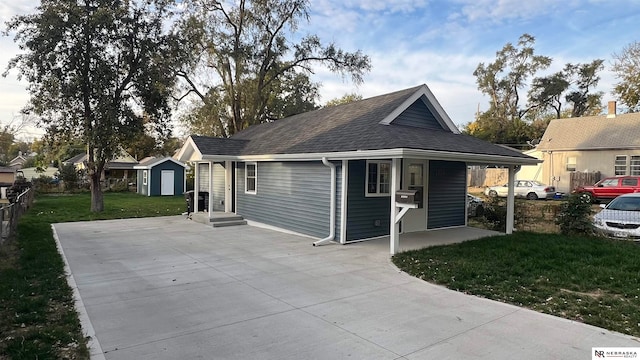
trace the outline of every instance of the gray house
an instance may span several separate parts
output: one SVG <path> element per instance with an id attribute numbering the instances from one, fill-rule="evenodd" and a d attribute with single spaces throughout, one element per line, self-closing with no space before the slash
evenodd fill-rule
<path id="1" fill-rule="evenodd" d="M 519 165 L 538 164 L 538 160 L 514 150 L 461 134 L 426 85 L 411 88 L 351 103 L 300 114 L 273 122 L 252 126 L 230 138 L 190 136 L 178 154 L 178 160 L 196 162 L 195 191 L 210 193 L 208 207 L 211 216 L 213 211 L 233 212 L 251 222 L 317 238 L 316 244 L 333 241 L 343 244 L 390 235 L 390 253 L 396 253 L 400 233 L 466 226 L 466 174 L 468 165 L 490 164 L 508 167 L 511 185 Z M 416 191 L 415 201 L 409 205 L 395 200 L 399 189 L 411 189 Z M 510 198 L 507 232 L 513 230 L 513 197 Z"/>
<path id="2" fill-rule="evenodd" d="M 180 195 L 185 192 L 186 184 L 185 169 L 187 165 L 170 157 L 159 158 L 153 157 L 149 157 L 140 161 L 139 165 L 133 166 L 137 171 L 137 193 L 148 196 L 165 195 Z"/>

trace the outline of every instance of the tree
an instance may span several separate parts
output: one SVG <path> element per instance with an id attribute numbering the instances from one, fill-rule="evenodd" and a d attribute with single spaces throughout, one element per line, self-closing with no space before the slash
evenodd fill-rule
<path id="1" fill-rule="evenodd" d="M 186 12 L 178 25 L 196 55 L 178 74 L 184 81 L 186 93 L 180 99 L 194 93 L 201 102 L 190 109 L 194 112 L 183 117 L 183 121 L 189 124 L 191 129 L 203 134 L 227 137 L 251 125 L 275 120 L 286 115 L 314 108 L 317 95 L 317 84 L 310 83 L 309 76 L 314 65 L 324 65 L 331 71 L 350 77 L 356 83 L 361 83 L 364 73 L 370 69 L 370 59 L 359 51 L 351 53 L 342 50 L 332 43 L 324 45 L 316 35 L 301 37 L 296 34 L 300 22 L 308 19 L 309 0 L 239 0 L 231 3 L 218 1 L 206 2 L 195 0 L 185 0 Z M 198 84 L 196 73 L 198 68 L 211 77 Z M 306 90 L 298 93 L 292 89 Z M 295 83 L 305 85 L 299 88 Z M 294 43 L 293 38 L 301 39 Z"/>
<path id="2" fill-rule="evenodd" d="M 572 64 L 570 63 L 565 65 L 565 71 L 568 77 L 572 79 L 572 83 L 575 85 L 575 89 L 566 95 L 566 101 L 573 104 L 571 115 L 573 117 L 578 117 L 588 115 L 596 115 L 601 112 L 602 108 L 601 102 L 603 94 L 602 92 L 592 92 L 593 88 L 596 87 L 600 79 L 597 72 L 603 69 L 603 64 L 604 60 L 597 59 L 587 64 Z"/>
<path id="3" fill-rule="evenodd" d="M 536 38 L 528 34 L 523 34 L 519 39 L 517 46 L 507 43 L 501 50 L 496 53 L 496 61 L 487 65 L 480 63 L 474 72 L 479 91 L 490 97 L 490 111 L 494 116 L 508 121 L 518 118 L 522 118 L 531 108 L 520 108 L 520 90 L 525 87 L 527 79 L 535 75 L 537 71 L 546 69 L 551 64 L 552 58 L 545 56 L 535 55 L 533 46 Z"/>
<path id="4" fill-rule="evenodd" d="M 347 93 L 341 97 L 332 99 L 328 101 L 327 102 L 324 106 L 325 107 L 337 106 L 343 104 L 345 104 L 357 101 L 362 100 L 363 96 L 356 93 Z"/>
<path id="5" fill-rule="evenodd" d="M 112 158 L 119 145 L 120 139 L 141 126 L 143 113 L 151 118 L 157 129 L 165 131 L 170 113 L 168 100 L 175 81 L 175 74 L 171 71 L 183 58 L 176 35 L 166 33 L 165 20 L 171 16 L 169 0 L 127 1 L 103 0 L 43 0 L 34 14 L 17 16 L 8 22 L 7 32 L 15 32 L 15 40 L 25 52 L 12 59 L 7 70 L 17 68 L 21 76 L 29 80 L 30 104 L 27 111 L 38 115 L 49 133 L 68 139 L 79 138 L 87 145 L 88 156 L 87 167 L 91 188 L 91 211 L 101 212 L 104 206 L 100 180 L 106 162 Z"/>
<path id="6" fill-rule="evenodd" d="M 621 52 L 613 54 L 614 61 L 612 69 L 619 82 L 615 84 L 613 94 L 618 96 L 620 102 L 627 107 L 628 112 L 636 112 L 640 111 L 640 42 L 636 41 L 623 48 Z"/>

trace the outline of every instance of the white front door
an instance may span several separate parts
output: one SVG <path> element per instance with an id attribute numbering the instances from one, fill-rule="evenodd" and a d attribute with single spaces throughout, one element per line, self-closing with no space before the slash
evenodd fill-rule
<path id="1" fill-rule="evenodd" d="M 161 173 L 161 195 L 174 195 L 174 170 L 162 170 Z"/>
<path id="2" fill-rule="evenodd" d="M 427 160 L 420 160 L 404 159 L 404 174 L 401 189 L 417 190 L 416 201 L 418 204 L 418 208 L 409 210 L 402 219 L 402 230 L 404 233 L 409 232 L 422 231 L 426 230 L 427 224 L 426 200 L 427 178 Z"/>

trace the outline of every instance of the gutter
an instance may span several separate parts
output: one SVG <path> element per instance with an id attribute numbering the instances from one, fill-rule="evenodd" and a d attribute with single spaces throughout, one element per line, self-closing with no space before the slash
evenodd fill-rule
<path id="1" fill-rule="evenodd" d="M 313 246 L 317 246 L 322 245 L 329 242 L 334 241 L 335 237 L 336 213 L 336 166 L 328 161 L 326 157 L 322 157 L 322 163 L 331 169 L 331 188 L 330 211 L 330 232 L 328 237 L 324 238 L 313 243 Z"/>

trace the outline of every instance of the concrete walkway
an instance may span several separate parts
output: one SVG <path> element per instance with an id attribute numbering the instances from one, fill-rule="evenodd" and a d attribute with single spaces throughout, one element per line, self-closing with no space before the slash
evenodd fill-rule
<path id="1" fill-rule="evenodd" d="M 636 339 L 594 327 L 459 293 L 418 280 L 398 271 L 389 261 L 388 247 L 365 242 L 346 246 L 332 245 L 312 248 L 310 239 L 247 226 L 214 229 L 179 217 L 170 217 L 56 224 L 55 229 L 90 323 L 85 321 L 85 329 L 97 336 L 93 358 L 120 359 L 465 359 L 589 359 L 592 347 L 640 346 Z"/>

